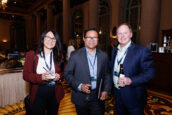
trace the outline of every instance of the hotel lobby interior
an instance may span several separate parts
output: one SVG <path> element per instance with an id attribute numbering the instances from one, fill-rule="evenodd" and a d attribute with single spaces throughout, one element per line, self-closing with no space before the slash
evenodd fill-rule
<path id="1" fill-rule="evenodd" d="M 132 42 L 146 46 L 152 51 L 153 58 L 154 60 L 156 73 L 155 78 L 148 83 L 148 95 L 147 104 L 144 111 L 145 115 L 172 115 L 172 40 L 172 0 L 0 0 L 0 115 L 25 115 L 26 111 L 25 110 L 24 99 L 29 93 L 29 83 L 23 80 L 23 67 L 26 52 L 36 48 L 42 32 L 48 29 L 54 29 L 60 36 L 63 46 L 64 54 L 66 54 L 67 47 L 70 40 L 74 40 L 74 46 L 76 50 L 82 47 L 83 41 L 83 31 L 88 28 L 97 28 L 99 35 L 99 43 L 98 47 L 109 55 L 109 61 L 111 58 L 111 50 L 118 45 L 116 30 L 121 23 L 126 23 L 130 24 L 133 30 Z M 62 83 L 65 90 L 65 95 L 60 104 L 58 115 L 77 115 L 75 107 L 71 100 L 71 88 L 64 79 Z M 105 115 L 116 115 L 115 110 L 115 103 L 113 93 L 109 93 L 105 102 Z"/>

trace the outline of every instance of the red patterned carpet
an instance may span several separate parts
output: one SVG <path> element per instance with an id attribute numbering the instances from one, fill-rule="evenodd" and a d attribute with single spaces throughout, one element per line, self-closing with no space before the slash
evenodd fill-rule
<path id="1" fill-rule="evenodd" d="M 149 92 L 148 101 L 148 102 L 145 108 L 145 115 L 172 115 L 172 96 L 169 96 L 155 92 L 151 91 L 147 91 Z M 63 100 L 61 101 L 59 111 L 59 115 L 76 115 L 76 113 L 75 106 L 71 103 L 70 98 L 71 100 L 71 88 L 69 88 L 66 84 L 64 85 L 65 89 L 65 96 Z M 0 108 L 0 115 L 25 115 L 25 113 L 24 104 L 22 100 L 21 102 L 13 105 L 8 105 L 3 108 Z M 107 97 L 107 99 L 105 103 L 105 108 L 106 110 L 105 115 L 115 115 L 114 98 L 110 97 Z"/>

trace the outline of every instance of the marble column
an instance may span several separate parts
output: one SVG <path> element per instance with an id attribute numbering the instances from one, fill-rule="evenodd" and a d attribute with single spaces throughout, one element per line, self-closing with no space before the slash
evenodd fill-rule
<path id="1" fill-rule="evenodd" d="M 36 13 L 36 40 L 35 40 L 37 44 L 39 40 L 41 35 L 41 29 L 40 31 L 41 27 L 40 29 L 41 24 L 40 26 L 41 22 L 40 23 L 41 19 L 40 21 L 41 17 L 40 13 Z"/>
<path id="2" fill-rule="evenodd" d="M 72 37 L 71 28 L 72 30 L 71 25 L 71 19 L 70 4 L 70 0 L 63 0 L 63 33 L 62 42 L 66 44 L 67 44 L 68 40 Z"/>
<path id="3" fill-rule="evenodd" d="M 89 8 L 88 6 L 89 10 L 89 27 L 91 28 L 95 27 L 96 29 L 98 26 L 98 11 L 99 1 L 97 0 L 89 0 Z"/>
<path id="4" fill-rule="evenodd" d="M 142 0 L 142 4 L 141 9 L 142 7 L 141 14 L 141 23 L 140 40 L 140 44 L 147 46 L 149 46 L 151 42 L 158 42 L 160 26 L 160 11 L 161 3 L 160 1 L 162 0 Z"/>
<path id="5" fill-rule="evenodd" d="M 88 14 L 88 9 L 84 8 L 87 7 L 88 7 L 88 2 L 86 2 L 83 7 L 82 9 L 83 11 L 83 23 L 84 21 L 83 25 L 83 29 L 86 30 L 87 29 L 89 25 L 88 21 L 89 19 L 88 18 L 89 12 Z"/>
<path id="6" fill-rule="evenodd" d="M 47 5 L 47 29 L 54 29 L 54 22 L 53 24 L 54 20 L 53 11 L 53 6 L 51 5 Z"/>
<path id="7" fill-rule="evenodd" d="M 57 28 L 58 16 L 57 14 L 55 17 L 54 15 L 54 29 L 57 33 L 58 28 Z"/>
<path id="8" fill-rule="evenodd" d="M 25 22 L 26 28 L 25 26 L 26 30 L 26 46 L 27 44 L 26 48 L 28 49 L 32 48 L 33 41 L 34 43 L 35 41 L 34 42 L 33 39 L 34 37 L 32 31 L 33 30 L 32 25 L 33 21 L 32 20 L 32 16 L 28 15 L 23 18 L 25 18 Z"/>

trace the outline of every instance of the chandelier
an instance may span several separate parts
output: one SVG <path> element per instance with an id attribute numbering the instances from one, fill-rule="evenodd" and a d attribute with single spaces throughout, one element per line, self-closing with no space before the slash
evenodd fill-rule
<path id="1" fill-rule="evenodd" d="M 8 0 L 1 0 L 0 2 L 0 6 L 4 11 L 7 6 L 7 4 Z"/>

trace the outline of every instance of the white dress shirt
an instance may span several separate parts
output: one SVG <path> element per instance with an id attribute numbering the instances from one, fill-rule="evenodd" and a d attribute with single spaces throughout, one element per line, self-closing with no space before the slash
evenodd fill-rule
<path id="1" fill-rule="evenodd" d="M 128 50 L 128 48 L 131 44 L 131 40 L 128 44 L 121 49 L 120 50 L 121 45 L 119 44 L 117 47 L 118 50 L 117 53 L 114 65 L 114 72 L 118 73 L 117 74 L 116 76 L 114 73 L 113 77 L 113 81 L 116 88 L 119 89 L 118 82 L 117 84 L 118 79 L 118 75 L 120 70 L 120 64 L 123 64 L 124 61 Z"/>

